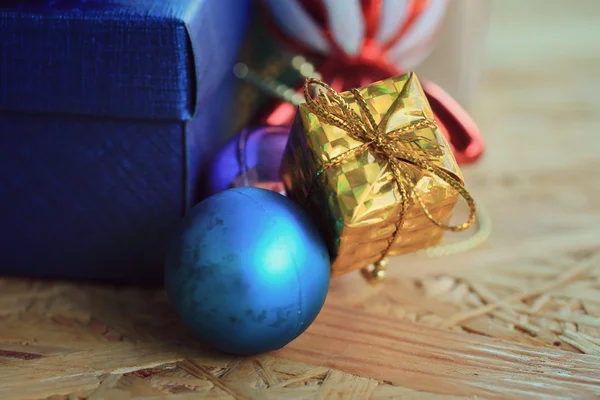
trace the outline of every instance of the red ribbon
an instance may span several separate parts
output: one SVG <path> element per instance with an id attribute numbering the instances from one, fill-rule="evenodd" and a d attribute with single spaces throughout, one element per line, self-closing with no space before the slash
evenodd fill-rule
<path id="1" fill-rule="evenodd" d="M 388 43 L 381 44 L 376 41 L 375 36 L 379 29 L 382 0 L 362 0 L 361 4 L 365 22 L 365 38 L 357 55 L 348 55 L 334 42 L 328 27 L 326 12 L 320 0 L 303 0 L 304 8 L 318 24 L 323 27 L 322 32 L 330 47 L 330 52 L 326 57 L 313 51 L 284 33 L 267 12 L 263 13 L 267 24 L 286 45 L 290 49 L 306 55 L 316 60 L 316 67 L 325 82 L 339 92 L 364 86 L 373 82 L 403 74 L 400 70 L 387 59 L 386 51 L 398 41 L 410 28 L 422 11 L 428 4 L 430 0 L 411 0 L 409 6 L 409 17 Z M 433 83 L 423 81 L 423 87 L 440 128 L 447 138 L 458 162 L 464 164 L 476 161 L 483 153 L 484 143 L 478 127 L 465 110 L 449 95 Z M 271 125 L 291 124 L 295 114 L 295 106 L 288 103 L 280 103 L 265 117 L 264 122 Z"/>

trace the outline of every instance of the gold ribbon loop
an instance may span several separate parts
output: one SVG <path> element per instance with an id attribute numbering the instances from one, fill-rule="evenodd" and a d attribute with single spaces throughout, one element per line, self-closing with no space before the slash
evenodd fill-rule
<path id="1" fill-rule="evenodd" d="M 362 144 L 324 163 L 314 177 L 319 176 L 331 167 L 339 165 L 349 158 L 360 154 L 368 150 L 381 159 L 387 161 L 391 169 L 401 197 L 401 207 L 396 224 L 396 228 L 381 259 L 385 258 L 396 240 L 403 225 L 409 204 L 409 197 L 413 196 L 429 220 L 442 229 L 456 232 L 466 230 L 476 221 L 476 208 L 475 201 L 460 180 L 430 161 L 431 157 L 438 157 L 444 154 L 440 146 L 415 133 L 424 128 L 438 128 L 434 119 L 424 118 L 411 122 L 402 128 L 387 132 L 387 127 L 390 119 L 405 97 L 413 78 L 411 74 L 400 94 L 378 125 L 369 109 L 365 100 L 357 89 L 352 89 L 351 92 L 360 110 L 360 114 L 353 110 L 343 97 L 327 84 L 316 78 L 307 79 L 304 86 L 304 92 L 307 108 L 320 119 L 319 120 L 342 129 Z M 468 220 L 462 224 L 454 225 L 445 224 L 435 219 L 408 176 L 404 164 L 410 164 L 447 183 L 467 202 L 470 212 Z M 324 90 L 323 101 L 316 101 L 308 91 L 311 83 Z M 409 148 L 397 144 L 414 144 Z"/>

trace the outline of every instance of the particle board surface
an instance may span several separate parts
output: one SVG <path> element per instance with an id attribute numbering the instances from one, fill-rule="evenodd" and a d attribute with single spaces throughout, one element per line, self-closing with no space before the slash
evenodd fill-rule
<path id="1" fill-rule="evenodd" d="M 600 2 L 584 0 L 569 3 L 556 0 L 492 0 L 484 76 L 473 112 L 485 135 L 489 150 L 479 164 L 463 169 L 470 189 L 492 217 L 493 233 L 486 245 L 467 253 L 438 258 L 413 255 L 393 259 L 388 280 L 380 285 L 367 285 L 356 273 L 334 281 L 325 307 L 315 323 L 293 343 L 273 353 L 250 358 L 235 358 L 212 352 L 190 337 L 177 321 L 160 290 L 114 287 L 64 282 L 43 282 L 9 278 L 0 279 L 0 399 L 234 399 L 348 399 L 599 398 L 600 394 L 600 182 L 597 172 L 600 167 L 600 52 Z"/>

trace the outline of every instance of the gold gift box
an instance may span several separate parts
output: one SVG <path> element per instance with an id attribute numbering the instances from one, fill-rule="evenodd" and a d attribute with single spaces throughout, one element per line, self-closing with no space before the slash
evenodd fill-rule
<path id="1" fill-rule="evenodd" d="M 335 158 L 364 144 L 342 129 L 319 119 L 306 104 L 301 104 L 298 110 L 282 162 L 281 175 L 288 196 L 306 209 L 320 229 L 327 242 L 332 260 L 332 276 L 338 276 L 367 266 L 381 259 L 384 254 L 390 256 L 412 252 L 438 244 L 442 238 L 444 230 L 431 222 L 411 192 L 403 226 L 393 244 L 389 247 L 401 210 L 401 194 L 388 161 L 368 150 L 346 159 L 338 165 L 322 170 L 322 166 Z M 402 128 L 421 120 L 435 118 L 417 77 L 411 73 L 370 84 L 358 90 L 377 125 L 388 114 L 387 132 Z M 417 191 L 433 217 L 443 224 L 449 224 L 453 209 L 458 200 L 458 193 L 445 181 L 407 162 L 402 162 L 402 169 L 413 190 Z M 427 159 L 434 165 L 441 168 L 462 184 L 463 177 L 444 136 L 434 125 L 413 131 L 418 142 L 399 144 L 403 146 L 418 146 L 422 149 L 435 144 L 441 152 Z M 360 108 L 351 92 L 344 92 L 339 94 L 359 116 Z M 322 104 L 327 100 L 322 94 L 314 100 Z M 401 101 L 395 101 L 402 95 Z"/>

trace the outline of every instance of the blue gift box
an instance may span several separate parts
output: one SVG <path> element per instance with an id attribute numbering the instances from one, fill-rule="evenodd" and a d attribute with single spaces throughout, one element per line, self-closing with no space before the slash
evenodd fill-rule
<path id="1" fill-rule="evenodd" d="M 245 32 L 250 6 L 248 0 L 3 0 L 0 4 L 0 202 L 0 274 L 61 277 L 143 283 L 153 283 L 162 281 L 163 254 L 171 232 L 185 211 L 198 200 L 199 179 L 222 136 L 219 132 L 227 118 L 235 81 L 230 71 Z"/>

